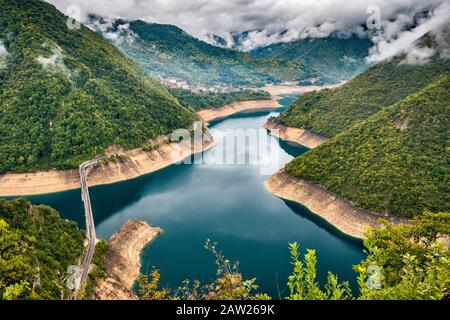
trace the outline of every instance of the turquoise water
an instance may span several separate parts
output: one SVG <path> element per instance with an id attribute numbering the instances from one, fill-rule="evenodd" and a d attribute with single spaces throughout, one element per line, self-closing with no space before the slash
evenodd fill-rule
<path id="1" fill-rule="evenodd" d="M 131 180 L 114 184 L 90 188 L 93 211 L 99 238 L 107 238 L 129 219 L 141 219 L 164 229 L 164 234 L 144 250 L 142 257 L 142 272 L 146 273 L 154 267 L 160 269 L 162 285 L 177 288 L 185 278 L 207 281 L 215 277 L 214 257 L 203 248 L 207 238 L 216 242 L 226 257 L 233 261 L 239 261 L 239 270 L 249 278 L 256 278 L 262 290 L 275 298 L 284 297 L 288 294 L 286 286 L 287 277 L 291 271 L 288 243 L 297 241 L 304 252 L 306 248 L 317 249 L 319 280 L 323 281 L 328 271 L 336 272 L 341 280 L 349 280 L 354 290 L 356 275 L 351 267 L 363 258 L 361 244 L 344 236 L 300 205 L 285 202 L 270 194 L 263 185 L 269 173 L 261 174 L 261 166 L 257 164 L 224 165 L 172 165 L 160 171 Z M 79 189 L 60 193 L 29 197 L 33 203 L 43 203 L 55 207 L 64 218 L 76 220 L 82 227 L 84 218 Z M 235 116 L 211 125 L 213 135 L 218 141 L 217 148 L 224 148 L 226 154 L 237 152 L 227 145 L 223 145 L 218 137 L 233 129 L 260 129 L 269 116 L 277 112 L 259 112 Z M 308 151 L 306 148 L 274 140 L 272 145 L 271 154 L 279 153 L 279 162 L 277 167 L 271 169 L 272 173 L 296 156 Z M 249 157 L 256 151 L 253 147 L 242 151 Z M 285 106 L 292 102 L 293 97 L 287 97 L 282 101 Z M 204 153 L 205 157 L 216 151 L 211 150 Z"/>

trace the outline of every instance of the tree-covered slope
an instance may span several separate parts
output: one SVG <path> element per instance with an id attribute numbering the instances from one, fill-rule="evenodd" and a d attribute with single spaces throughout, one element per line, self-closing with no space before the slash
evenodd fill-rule
<path id="1" fill-rule="evenodd" d="M 448 192 L 448 177 L 450 160 L 448 151 L 449 143 L 450 108 L 450 75 L 445 75 L 416 94 L 408 96 L 394 105 L 385 108 L 365 121 L 338 135 L 328 142 L 296 159 L 286 165 L 286 171 L 293 176 L 300 177 L 323 186 L 343 197 L 354 202 L 356 206 L 375 212 L 407 217 L 420 214 L 425 210 L 450 211 L 450 196 Z"/>
<path id="2" fill-rule="evenodd" d="M 283 113 L 279 117 L 280 122 L 290 127 L 302 127 L 324 136 L 332 137 L 358 123 L 365 120 L 383 108 L 399 101 L 411 94 L 420 90 L 437 78 L 441 75 L 450 73 L 450 59 L 441 59 L 438 53 L 428 63 L 411 65 L 402 62 L 405 57 L 398 57 L 389 61 L 379 63 L 351 80 L 339 88 L 307 93 L 303 95 Z"/>
<path id="3" fill-rule="evenodd" d="M 214 108 L 219 107 L 236 102 L 256 100 L 267 100 L 271 99 L 271 95 L 267 92 L 259 90 L 243 90 L 235 92 L 223 93 L 219 93 L 203 92 L 195 93 L 188 90 L 178 89 L 171 89 L 170 87 L 169 92 L 183 105 L 191 108 L 195 110 L 200 110 L 206 108 Z"/>
<path id="4" fill-rule="evenodd" d="M 79 29 L 68 29 L 67 18 L 52 6 L 40 0 L 0 0 L 0 39 L 4 46 L 3 62 L 0 69 L 0 172 L 11 171 L 28 171 L 50 167 L 62 168 L 73 167 L 103 151 L 108 146 L 115 143 L 128 147 L 134 147 L 145 143 L 149 138 L 168 133 L 177 128 L 189 126 L 195 118 L 193 111 L 183 107 L 156 81 L 152 79 L 106 40 L 96 33 L 81 25 Z"/>
<path id="5" fill-rule="evenodd" d="M 61 219 L 55 210 L 46 206 L 34 206 L 23 199 L 8 201 L 0 199 L 0 299 L 61 299 L 61 290 L 66 288 L 65 280 L 67 268 L 71 265 L 75 265 L 83 250 L 84 233 L 78 229 L 75 223 Z"/>
<path id="6" fill-rule="evenodd" d="M 308 66 L 320 73 L 324 77 L 331 81 L 337 82 L 342 80 L 346 80 L 363 71 L 368 66 L 365 59 L 368 55 L 369 48 L 373 45 L 369 39 L 353 36 L 346 38 L 341 38 L 333 35 L 325 38 L 310 38 L 284 43 L 278 43 L 252 50 L 250 54 L 255 57 L 266 58 L 273 58 L 294 61 Z"/>
<path id="7" fill-rule="evenodd" d="M 261 86 L 270 82 L 291 81 L 296 81 L 317 76 L 310 68 L 298 62 L 269 58 L 255 58 L 246 53 L 214 46 L 193 37 L 175 26 L 144 22 L 139 20 L 133 21 L 116 20 L 111 22 L 97 16 L 91 15 L 90 24 L 106 36 L 112 38 L 115 45 L 151 74 L 182 79 L 197 85 L 215 85 L 220 84 L 242 86 Z"/>

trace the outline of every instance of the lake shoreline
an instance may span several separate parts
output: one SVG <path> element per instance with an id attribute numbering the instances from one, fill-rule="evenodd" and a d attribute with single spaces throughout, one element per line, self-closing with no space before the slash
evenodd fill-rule
<path id="1" fill-rule="evenodd" d="M 199 119 L 207 123 L 220 120 L 225 119 L 230 116 L 241 113 L 247 112 L 270 111 L 275 110 L 281 107 L 277 99 L 273 99 L 267 100 L 256 100 L 237 102 L 225 105 L 221 107 L 215 108 L 209 108 L 203 109 L 197 112 Z"/>
<path id="2" fill-rule="evenodd" d="M 280 97 L 284 95 L 297 94 L 314 91 L 319 91 L 323 89 L 330 89 L 337 88 L 345 84 L 346 80 L 336 84 L 317 86 L 312 85 L 310 86 L 288 85 L 276 85 L 270 84 L 265 86 L 259 89 L 266 91 L 270 93 L 274 99 L 280 99 Z"/>
<path id="3" fill-rule="evenodd" d="M 364 210 L 355 206 L 349 201 L 328 190 L 323 187 L 302 179 L 291 176 L 282 169 L 265 181 L 265 186 L 267 190 L 279 198 L 297 203 L 305 207 L 314 214 L 318 216 L 344 234 L 357 239 L 364 239 L 364 234 L 368 228 L 377 228 L 381 225 L 376 221 L 381 218 L 386 219 L 395 224 L 407 222 L 406 220 L 394 217 L 387 217 Z"/>
<path id="4" fill-rule="evenodd" d="M 285 141 L 293 142 L 311 149 L 315 148 L 324 143 L 330 139 L 317 135 L 305 129 L 299 128 L 288 127 L 284 125 L 277 122 L 275 118 L 269 118 L 269 120 L 265 123 L 264 128 L 268 130 L 269 134 L 279 138 Z"/>
<path id="5" fill-rule="evenodd" d="M 124 151 L 125 159 L 117 162 L 111 162 L 106 165 L 100 165 L 94 168 L 90 174 L 88 180 L 89 186 L 105 185 L 132 179 L 160 170 L 184 159 L 190 155 L 208 150 L 216 145 L 213 141 L 202 141 L 201 150 L 193 151 L 189 148 L 184 147 L 179 143 L 171 143 L 162 145 L 156 150 L 147 152 L 140 148 Z M 80 188 L 78 168 L 61 170 L 56 169 L 43 171 L 20 173 L 8 173 L 0 174 L 0 197 L 10 197 L 31 196 L 61 192 Z M 198 118 L 206 123 L 225 119 L 236 114 L 242 113 L 275 110 L 281 107 L 279 101 L 283 95 L 312 91 L 341 85 L 341 84 L 328 86 L 307 86 L 269 85 L 263 88 L 272 95 L 272 99 L 266 100 L 256 100 L 237 102 L 217 108 L 204 109 L 197 112 Z M 167 155 L 179 153 L 176 159 L 172 159 Z"/>
<path id="6" fill-rule="evenodd" d="M 88 182 L 89 186 L 95 186 L 115 183 L 136 178 L 143 175 L 155 172 L 178 162 L 194 154 L 205 151 L 215 146 L 215 144 L 211 137 L 203 140 L 200 146 L 198 143 L 194 149 L 190 143 L 170 143 L 162 144 L 158 149 L 151 151 L 145 151 L 141 148 L 131 150 L 123 152 L 121 160 L 114 161 L 110 161 L 106 164 L 99 164 L 93 168 L 88 177 Z M 67 170 L 57 170 L 41 171 L 30 173 L 8 173 L 0 175 L 0 197 L 11 197 L 28 196 L 53 193 L 77 189 L 81 188 L 78 169 L 69 169 Z"/>
<path id="7" fill-rule="evenodd" d="M 190 146 L 186 147 L 181 143 L 174 143 L 164 144 L 157 149 L 149 152 L 143 151 L 143 147 L 123 152 L 126 159 L 116 162 L 111 162 L 106 165 L 98 165 L 89 173 L 88 181 L 89 187 L 115 183 L 136 178 L 165 168 L 186 158 L 191 155 L 209 150 L 216 145 L 214 141 L 205 139 L 198 150 L 192 150 Z M 59 169 L 22 173 L 8 173 L 0 174 L 0 197 L 16 197 L 40 195 L 80 189 L 79 172 L 75 169 L 57 170 Z M 276 110 L 281 106 L 276 99 L 269 100 L 256 100 L 233 103 L 219 108 L 202 110 L 207 112 L 202 116 L 201 111 L 197 112 L 199 119 L 205 122 L 220 120 L 239 113 Z M 173 160 L 169 155 L 174 153 L 178 154 Z M 209 111 L 213 111 L 212 116 L 208 116 Z"/>
<path id="8" fill-rule="evenodd" d="M 320 86 L 309 86 L 287 85 L 267 85 L 261 88 L 252 88 L 255 90 L 262 90 L 267 92 L 271 95 L 271 99 L 242 101 L 236 102 L 215 108 L 206 108 L 197 112 L 197 116 L 203 121 L 208 123 L 208 122 L 221 120 L 233 115 L 246 112 L 271 111 L 282 107 L 278 101 L 283 98 L 283 95 L 301 94 L 307 92 L 316 91 L 328 88 L 336 88 L 341 86 L 346 83 L 344 81 L 337 84 Z"/>
<path id="9" fill-rule="evenodd" d="M 137 220 L 128 220 L 117 232 L 113 234 L 108 242 L 108 250 L 105 255 L 106 277 L 94 288 L 94 296 L 96 300 L 135 300 L 139 298 L 134 294 L 131 289 L 135 280 L 140 274 L 142 250 L 150 243 L 154 241 L 162 232 L 160 228 L 151 226 L 145 222 Z"/>

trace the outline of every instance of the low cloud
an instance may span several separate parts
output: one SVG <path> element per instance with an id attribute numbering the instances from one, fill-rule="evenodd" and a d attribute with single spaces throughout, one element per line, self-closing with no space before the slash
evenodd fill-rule
<path id="1" fill-rule="evenodd" d="M 448 0 L 364 0 L 342 1 L 318 0 L 311 1 L 285 0 L 151 0 L 46 0 L 65 13 L 70 6 L 78 6 L 84 23 L 90 13 L 94 13 L 106 17 L 130 20 L 140 19 L 144 21 L 176 25 L 198 38 L 208 42 L 228 47 L 236 47 L 245 51 L 279 42 L 286 42 L 310 37 L 321 38 L 332 35 L 345 38 L 354 35 L 371 38 L 375 45 L 368 60 L 375 62 L 392 56 L 411 47 L 412 43 L 422 35 L 431 30 L 443 16 L 448 20 Z M 122 33 L 113 32 L 105 35 L 113 40 L 120 37 Z M 222 40 L 217 42 L 218 36 Z M 423 56 L 416 53 L 416 57 Z"/>
<path id="2" fill-rule="evenodd" d="M 448 51 L 448 42 L 443 40 L 447 37 L 444 32 L 450 20 L 450 4 L 447 1 L 431 11 L 417 22 L 417 26 L 407 30 L 403 30 L 404 25 L 412 24 L 415 17 L 402 15 L 398 20 L 386 22 L 382 26 L 383 32 L 378 32 L 372 39 L 375 45 L 371 50 L 368 59 L 371 62 L 378 62 L 395 56 L 402 53 L 407 54 L 403 63 L 416 64 L 426 63 L 430 57 L 435 54 L 436 49 L 444 53 Z M 417 40 L 429 32 L 435 35 L 437 40 L 437 48 L 430 48 L 417 43 Z"/>
<path id="3" fill-rule="evenodd" d="M 428 62 L 431 57 L 435 55 L 436 51 L 434 48 L 425 47 L 421 48 L 416 46 L 408 50 L 408 51 L 404 60 L 402 60 L 401 64 L 412 64 L 410 65 L 424 64 Z"/>
<path id="4" fill-rule="evenodd" d="M 51 51 L 51 56 L 47 57 L 41 55 L 36 58 L 36 61 L 41 65 L 43 69 L 51 71 L 56 71 L 64 73 L 64 74 L 70 78 L 71 76 L 70 72 L 69 71 L 66 67 L 64 63 L 64 56 L 63 56 L 61 48 L 58 46 L 52 46 Z M 49 44 L 45 44 L 42 46 L 47 47 L 48 45 Z"/>
<path id="5" fill-rule="evenodd" d="M 0 40 L 0 69 L 2 69 L 6 67 L 6 59 L 9 53 L 8 52 L 2 40 Z"/>
<path id="6" fill-rule="evenodd" d="M 130 26 L 128 22 L 118 24 L 114 25 L 115 19 L 108 17 L 102 17 L 93 15 L 88 18 L 88 21 L 86 21 L 86 25 L 94 31 L 99 32 L 107 39 L 114 42 L 121 42 L 125 41 L 130 42 L 134 41 L 137 36 L 130 28 Z"/>

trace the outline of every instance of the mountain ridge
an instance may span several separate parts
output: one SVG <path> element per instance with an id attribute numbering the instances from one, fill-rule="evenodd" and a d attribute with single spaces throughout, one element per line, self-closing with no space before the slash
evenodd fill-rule
<path id="1" fill-rule="evenodd" d="M 322 84 L 327 83 L 336 83 L 351 77 L 356 73 L 366 68 L 365 60 L 370 42 L 366 39 L 351 37 L 347 39 L 330 37 L 330 39 L 312 40 L 318 43 L 322 57 L 328 57 L 324 67 L 321 57 L 316 58 L 315 45 L 305 48 L 304 60 L 299 48 L 296 55 L 283 55 L 275 56 L 267 53 L 273 46 L 298 45 L 303 41 L 298 41 L 286 44 L 282 43 L 276 44 L 266 48 L 259 48 L 249 52 L 244 52 L 222 46 L 213 45 L 194 37 L 175 25 L 167 24 L 150 23 L 140 20 L 109 19 L 92 14 L 89 19 L 89 24 L 96 30 L 112 40 L 119 48 L 145 69 L 152 74 L 178 78 L 196 84 L 216 85 L 220 84 L 242 86 L 261 86 L 268 83 L 293 82 Z M 336 44 L 333 48 L 327 47 L 327 40 Z M 337 69 L 347 69 L 339 73 Z M 334 62 L 336 56 L 339 63 Z"/>
<path id="2" fill-rule="evenodd" d="M 81 25 L 79 29 L 68 29 L 67 18 L 53 6 L 43 1 L 37 0 L 23 1 L 1 0 L 0 22 L 2 26 L 0 37 L 8 53 L 5 66 L 0 72 L 0 172 L 15 171 L 23 172 L 54 168 L 72 168 L 102 152 L 111 144 L 119 144 L 127 148 L 137 147 L 149 140 L 183 127 L 188 127 L 197 118 L 193 111 L 180 105 L 176 99 L 161 85 L 149 76 L 100 35 Z"/>
<path id="3" fill-rule="evenodd" d="M 250 51 L 250 55 L 257 57 L 268 57 L 300 62 L 309 65 L 314 65 L 315 70 L 324 76 L 337 82 L 349 79 L 368 68 L 369 64 L 366 60 L 369 54 L 369 48 L 374 44 L 367 38 L 361 38 L 358 36 L 351 36 L 347 38 L 339 37 L 331 34 L 328 38 L 308 38 L 286 42 L 281 42 L 257 48 Z"/>
<path id="4" fill-rule="evenodd" d="M 358 75 L 339 88 L 322 90 L 323 91 L 305 93 L 284 112 L 277 119 L 286 126 L 304 128 L 322 136 L 332 137 L 375 114 L 384 107 L 391 105 L 420 90 L 440 76 L 450 73 L 450 59 L 442 58 L 438 52 L 426 64 L 412 64 L 404 63 L 405 56 L 401 55 L 374 65 L 364 72 Z M 427 35 L 419 40 L 423 45 L 432 46 L 434 41 L 431 35 Z"/>
<path id="5" fill-rule="evenodd" d="M 449 166 L 448 149 L 450 85 L 450 74 L 441 77 L 420 91 L 413 94 L 390 106 L 386 107 L 366 120 L 337 135 L 326 143 L 295 159 L 284 167 L 286 172 L 293 176 L 301 178 L 322 186 L 353 202 L 356 206 L 374 212 L 410 218 L 427 210 L 448 211 L 450 200 L 447 189 Z"/>

